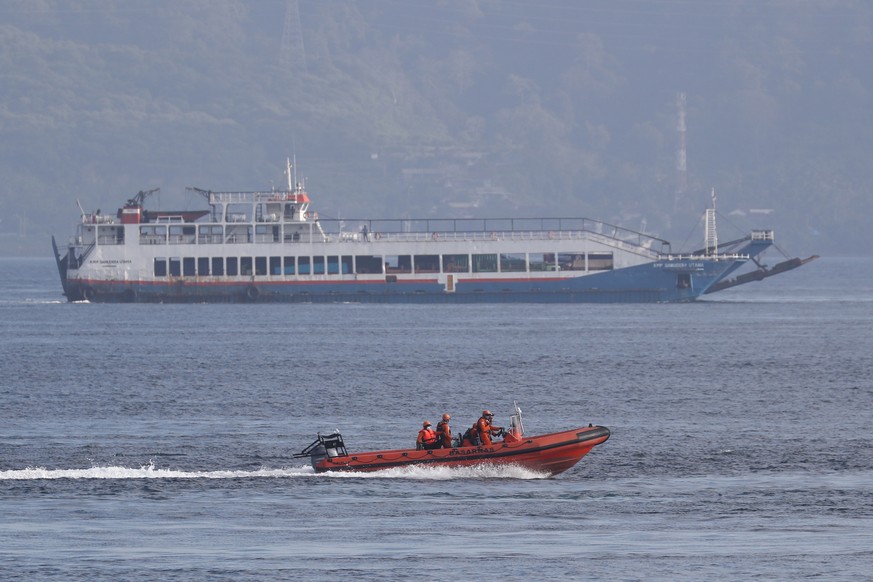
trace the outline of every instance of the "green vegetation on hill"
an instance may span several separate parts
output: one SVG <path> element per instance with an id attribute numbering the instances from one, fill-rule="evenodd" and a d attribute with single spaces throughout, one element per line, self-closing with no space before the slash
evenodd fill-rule
<path id="1" fill-rule="evenodd" d="M 869 56 L 873 42 L 873 6 L 863 2 L 803 3 L 779 0 L 686 3 L 632 0 L 517 2 L 450 0 L 438 2 L 315 0 L 247 2 L 231 0 L 159 0 L 139 4 L 121 0 L 6 0 L 0 14 L 0 254 L 43 252 L 49 235 L 67 236 L 77 215 L 76 202 L 110 211 L 141 188 L 162 187 L 156 201 L 166 208 L 201 204 L 183 188 L 248 189 L 282 185 L 284 157 L 295 153 L 318 210 L 331 216 L 501 215 L 590 216 L 684 242 L 716 187 L 728 239 L 751 227 L 775 226 L 780 244 L 796 252 L 865 253 L 872 245 L 865 218 L 873 212 L 873 106 Z M 687 191 L 677 193 L 678 92 L 687 93 Z M 700 246 L 694 230 L 687 246 Z"/>

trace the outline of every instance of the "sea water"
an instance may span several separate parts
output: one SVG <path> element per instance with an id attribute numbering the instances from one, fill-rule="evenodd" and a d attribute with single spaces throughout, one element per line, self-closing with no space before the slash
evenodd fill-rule
<path id="1" fill-rule="evenodd" d="M 4 579 L 108 580 L 443 579 L 543 580 L 548 579 L 863 579 L 873 573 L 873 260 L 825 258 L 773 279 L 738 287 L 687 305 L 107 305 L 65 302 L 52 260 L 0 260 L 0 575 Z M 471 426 L 485 407 L 504 425 L 517 400 L 530 435 L 595 423 L 610 427 L 613 436 L 566 473 L 552 478 L 516 468 L 478 469 L 412 468 L 368 474 L 314 474 L 306 459 L 293 458 L 321 431 L 341 430 L 350 450 L 412 446 L 422 421 L 449 412 L 455 432 Z"/>

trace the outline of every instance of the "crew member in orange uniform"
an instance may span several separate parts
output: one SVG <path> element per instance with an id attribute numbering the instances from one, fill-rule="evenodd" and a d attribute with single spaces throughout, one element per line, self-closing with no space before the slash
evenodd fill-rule
<path id="1" fill-rule="evenodd" d="M 483 446 L 492 444 L 491 436 L 493 435 L 497 436 L 504 433 L 503 427 L 496 427 L 492 425 L 493 415 L 489 410 L 484 410 L 481 417 L 476 423 L 475 428 L 478 433 L 480 444 Z"/>
<path id="2" fill-rule="evenodd" d="M 442 414 L 442 420 L 438 422 L 436 432 L 438 447 L 447 448 L 452 448 L 452 436 L 449 424 L 451 417 L 448 413 Z"/>
<path id="3" fill-rule="evenodd" d="M 423 428 L 419 431 L 416 443 L 416 448 L 417 450 L 437 448 L 437 436 L 435 432 L 431 427 L 433 425 L 428 421 L 423 421 Z"/>

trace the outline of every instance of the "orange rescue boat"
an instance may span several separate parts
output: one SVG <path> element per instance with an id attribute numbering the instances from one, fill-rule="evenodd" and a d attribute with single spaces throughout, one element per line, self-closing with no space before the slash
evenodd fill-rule
<path id="1" fill-rule="evenodd" d="M 521 418 L 521 411 L 516 405 L 516 413 L 510 418 L 510 428 L 505 433 L 502 441 L 496 441 L 489 445 L 443 448 L 428 450 L 404 449 L 348 453 L 341 435 L 338 431 L 327 435 L 318 434 L 316 440 L 295 457 L 309 457 L 316 472 L 339 471 L 360 471 L 367 472 L 409 466 L 433 466 L 466 467 L 480 465 L 514 465 L 550 475 L 556 475 L 572 467 L 594 447 L 606 441 L 610 435 L 609 428 L 593 425 L 537 436 L 525 436 Z"/>

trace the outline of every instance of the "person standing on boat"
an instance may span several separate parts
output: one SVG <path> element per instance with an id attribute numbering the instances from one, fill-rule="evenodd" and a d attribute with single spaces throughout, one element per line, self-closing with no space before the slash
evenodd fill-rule
<path id="1" fill-rule="evenodd" d="M 428 421 L 423 421 L 423 428 L 419 431 L 416 443 L 416 450 L 426 450 L 438 448 L 437 441 L 437 436 L 435 432 L 431 427 L 431 423 Z"/>
<path id="2" fill-rule="evenodd" d="M 491 445 L 492 441 L 491 439 L 492 435 L 497 436 L 503 434 L 503 427 L 496 427 L 492 425 L 493 418 L 493 414 L 487 409 L 483 411 L 482 416 L 477 422 L 474 428 L 478 434 L 480 443 L 482 446 Z"/>
<path id="3" fill-rule="evenodd" d="M 442 414 L 442 420 L 438 422 L 436 432 L 438 447 L 447 448 L 452 448 L 452 436 L 449 424 L 451 417 L 448 413 Z"/>

